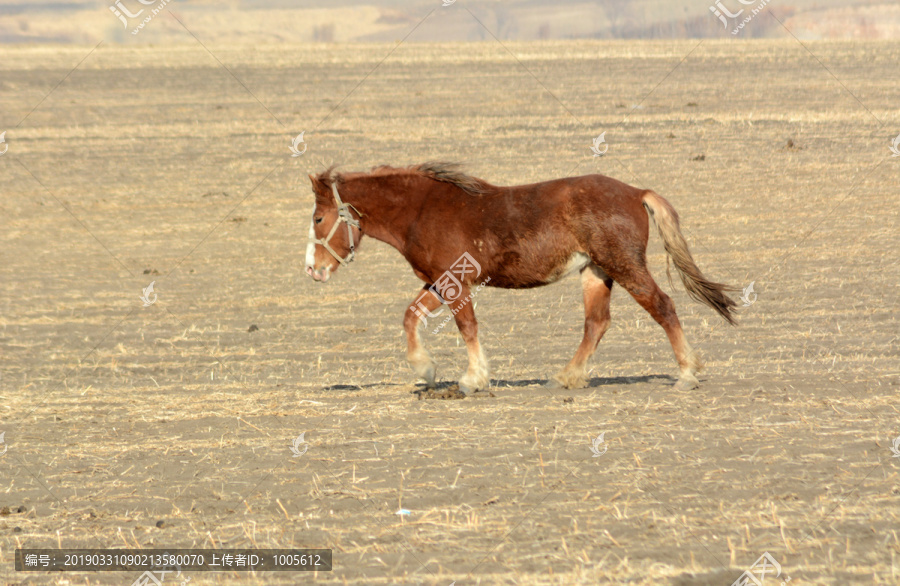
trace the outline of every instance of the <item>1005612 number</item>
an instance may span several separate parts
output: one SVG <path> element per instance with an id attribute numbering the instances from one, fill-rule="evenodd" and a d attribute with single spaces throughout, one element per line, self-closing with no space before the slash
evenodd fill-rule
<path id="1" fill-rule="evenodd" d="M 301 567 L 320 566 L 324 565 L 321 560 L 321 556 L 317 554 L 278 554 L 275 561 L 277 566 L 288 567 Z"/>

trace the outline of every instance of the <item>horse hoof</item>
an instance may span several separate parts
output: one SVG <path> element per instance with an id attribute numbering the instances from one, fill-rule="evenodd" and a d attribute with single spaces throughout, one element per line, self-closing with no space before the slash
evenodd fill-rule
<path id="1" fill-rule="evenodd" d="M 684 391 L 693 390 L 699 388 L 699 381 L 693 376 L 689 378 L 681 378 L 676 382 L 675 386 L 676 390 Z"/>
<path id="2" fill-rule="evenodd" d="M 458 389 L 460 392 L 468 397 L 478 389 L 473 389 L 463 384 L 459 384 Z"/>
<path id="3" fill-rule="evenodd" d="M 433 365 L 424 372 L 422 376 L 428 388 L 436 388 L 436 369 L 434 365 Z"/>
<path id="4" fill-rule="evenodd" d="M 544 387 L 548 389 L 580 389 L 588 386 L 588 381 L 586 377 L 569 375 L 562 373 L 550 379 L 545 383 Z"/>

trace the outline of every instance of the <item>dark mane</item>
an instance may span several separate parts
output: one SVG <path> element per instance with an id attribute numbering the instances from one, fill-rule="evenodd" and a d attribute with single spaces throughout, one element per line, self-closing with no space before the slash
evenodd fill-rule
<path id="1" fill-rule="evenodd" d="M 431 161 L 420 164 L 399 168 L 386 165 L 372 167 L 368 175 L 385 175 L 403 173 L 417 174 L 438 181 L 454 185 L 470 195 L 481 195 L 487 193 L 490 189 L 490 184 L 480 179 L 467 174 L 462 171 L 459 163 Z M 335 170 L 336 164 L 317 175 L 318 181 L 329 187 L 332 182 L 342 183 L 347 179 L 355 178 L 359 176 L 365 176 L 365 173 L 351 173 L 346 175 Z"/>
<path id="2" fill-rule="evenodd" d="M 329 188 L 334 180 L 342 181 L 342 178 L 340 174 L 335 172 L 337 165 L 333 164 L 325 170 L 317 175 L 317 180 Z"/>
<path id="3" fill-rule="evenodd" d="M 482 180 L 469 175 L 461 171 L 461 165 L 457 163 L 441 162 L 432 161 L 403 168 L 397 168 L 385 165 L 371 168 L 370 175 L 380 175 L 403 172 L 419 174 L 437 181 L 453 184 L 471 195 L 481 195 L 488 191 L 489 185 Z"/>
<path id="4" fill-rule="evenodd" d="M 488 191 L 486 183 L 480 179 L 476 178 L 461 171 L 461 164 L 455 163 L 433 161 L 410 167 L 410 170 L 431 178 L 435 180 L 452 184 L 458 187 L 471 195 L 481 195 Z"/>

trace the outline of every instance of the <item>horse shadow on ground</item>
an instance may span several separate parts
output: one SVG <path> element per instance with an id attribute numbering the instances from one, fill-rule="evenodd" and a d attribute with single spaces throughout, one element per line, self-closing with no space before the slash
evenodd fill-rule
<path id="1" fill-rule="evenodd" d="M 591 388 L 614 385 L 627 385 L 643 383 L 651 383 L 655 381 L 671 382 L 673 385 L 677 380 L 676 378 L 668 375 L 645 375 L 643 376 L 605 377 L 597 377 L 589 379 L 588 384 L 586 388 Z M 546 387 L 552 390 L 579 390 L 577 389 L 566 389 L 560 386 L 555 387 L 549 386 L 553 379 L 539 379 L 505 380 L 491 380 L 492 387 L 502 388 L 507 387 L 522 387 L 537 386 Z"/>
<path id="2" fill-rule="evenodd" d="M 627 385 L 657 382 L 668 382 L 673 384 L 678 380 L 674 377 L 669 375 L 645 375 L 641 376 L 605 377 L 596 377 L 589 380 L 587 388 L 592 388 L 616 385 Z M 491 379 L 491 389 L 497 389 L 523 387 L 545 387 L 552 379 L 523 379 L 519 380 Z M 408 383 L 370 383 L 362 385 L 352 384 L 335 384 L 324 387 L 324 391 L 359 391 L 367 388 L 395 386 L 409 386 Z M 436 383 L 434 390 L 439 392 L 458 387 L 458 383 L 454 381 L 441 381 Z M 415 383 L 415 389 L 410 392 L 416 394 L 426 391 L 425 383 Z M 551 390 L 568 390 L 561 387 L 548 389 Z"/>

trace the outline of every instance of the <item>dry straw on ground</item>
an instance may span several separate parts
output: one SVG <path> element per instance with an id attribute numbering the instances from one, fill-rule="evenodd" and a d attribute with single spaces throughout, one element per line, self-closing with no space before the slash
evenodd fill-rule
<path id="1" fill-rule="evenodd" d="M 255 97 L 198 47 L 101 48 L 13 132 L 0 168 L 4 196 L 0 216 L 0 420 L 9 450 L 0 460 L 0 542 L 4 582 L 41 583 L 58 577 L 16 575 L 7 560 L 15 547 L 329 547 L 335 550 L 335 572 L 315 576 L 195 574 L 193 583 L 480 584 L 728 584 L 767 550 L 796 584 L 896 583 L 900 569 L 900 480 L 888 444 L 897 434 L 898 369 L 896 162 L 886 146 L 897 131 L 896 45 L 819 43 L 810 48 L 833 76 L 794 41 L 749 43 L 705 42 L 674 68 L 697 42 L 511 44 L 511 51 L 546 86 L 545 90 L 499 45 L 403 45 L 348 99 L 317 126 L 385 52 L 385 46 L 210 48 Z M 678 289 L 671 291 L 690 339 L 707 360 L 700 390 L 679 393 L 670 387 L 676 369 L 662 331 L 621 289 L 614 292 L 612 327 L 599 346 L 590 389 L 550 393 L 539 385 L 569 359 L 581 336 L 580 289 L 575 279 L 535 291 L 482 291 L 476 308 L 496 384 L 491 395 L 455 401 L 419 401 L 405 359 L 399 319 L 420 286 L 394 250 L 365 240 L 355 264 L 317 287 L 302 272 L 311 196 L 305 174 L 334 162 L 353 168 L 457 158 L 473 173 L 501 185 L 596 171 L 658 191 L 678 208 L 697 262 L 710 277 L 744 288 L 753 280 L 759 297 L 730 329 Z M 19 48 L 0 67 L 0 111 L 22 118 L 79 52 Z M 451 327 L 426 338 L 449 385 L 463 368 L 464 350 Z M 131 575 L 69 575 L 70 583 L 121 583 Z M 310 156 L 290 159 L 289 139 L 305 129 Z M 606 157 L 590 157 L 591 138 L 605 130 L 610 149 Z M 654 235 L 650 265 L 664 287 L 663 255 Z M 158 301 L 145 309 L 137 296 L 153 279 Z M 590 441 L 603 431 L 609 450 L 593 458 Z M 289 447 L 302 431 L 310 449 L 295 459 Z M 804 149 L 783 149 L 789 137 Z"/>

